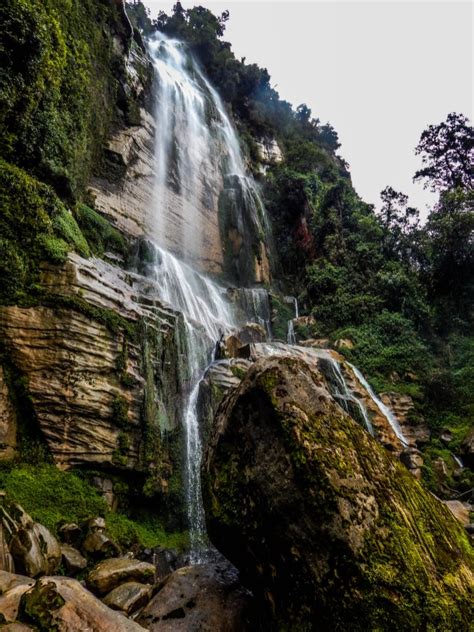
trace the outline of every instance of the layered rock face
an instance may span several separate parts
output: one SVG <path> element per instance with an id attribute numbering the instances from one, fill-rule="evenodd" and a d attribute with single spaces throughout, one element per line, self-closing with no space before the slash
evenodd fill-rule
<path id="1" fill-rule="evenodd" d="M 28 402 L 28 410 L 23 412 L 21 434 L 28 436 L 36 431 L 45 442 L 56 463 L 61 467 L 101 465 L 113 469 L 146 470 L 150 464 L 162 470 L 158 477 L 165 487 L 172 468 L 164 452 L 158 462 L 155 457 L 160 447 L 159 435 L 178 428 L 183 377 L 180 366 L 181 344 L 180 340 L 181 316 L 159 302 L 152 282 L 98 259 L 84 259 L 72 253 L 69 259 L 62 267 L 44 265 L 42 271 L 43 305 L 31 307 L 7 306 L 0 307 L 0 330 L 9 372 L 15 376 L 8 387 L 11 392 L 1 399 L 3 431 L 13 449 L 15 440 L 16 418 L 9 403 L 17 396 Z M 15 394 L 20 383 L 23 391 Z"/>
<path id="2" fill-rule="evenodd" d="M 446 507 L 422 488 L 412 475 L 386 450 L 345 413 L 330 395 L 325 376 L 315 367 L 295 358 L 262 358 L 252 366 L 238 388 L 228 394 L 220 406 L 203 466 L 203 490 L 209 534 L 215 545 L 240 569 L 245 583 L 266 600 L 270 629 L 366 630 L 469 629 L 473 580 L 473 558 L 465 535 Z"/>

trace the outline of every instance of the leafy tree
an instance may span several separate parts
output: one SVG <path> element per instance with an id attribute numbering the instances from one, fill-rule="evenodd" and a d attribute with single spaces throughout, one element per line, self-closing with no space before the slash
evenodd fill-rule
<path id="1" fill-rule="evenodd" d="M 378 215 L 384 230 L 383 244 L 384 252 L 388 257 L 394 258 L 401 257 L 407 261 L 412 260 L 416 257 L 416 236 L 419 225 L 419 214 L 418 210 L 412 207 L 408 206 L 408 196 L 400 192 L 395 191 L 392 187 L 387 186 L 381 193 L 382 206 Z"/>
<path id="2" fill-rule="evenodd" d="M 416 154 L 422 156 L 423 168 L 416 172 L 414 180 L 425 180 L 424 186 L 434 191 L 444 191 L 459 187 L 473 190 L 474 170 L 473 164 L 474 154 L 474 130 L 464 115 L 453 112 L 447 115 L 447 120 L 437 125 L 430 125 L 422 134 L 418 145 L 415 150 Z"/>

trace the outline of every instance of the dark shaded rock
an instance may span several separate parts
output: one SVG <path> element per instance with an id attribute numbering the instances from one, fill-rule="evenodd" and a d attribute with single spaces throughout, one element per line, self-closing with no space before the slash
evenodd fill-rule
<path id="1" fill-rule="evenodd" d="M 472 427 L 467 434 L 462 443 L 460 449 L 460 454 L 462 459 L 465 466 L 470 468 L 470 469 L 474 470 L 474 427 Z"/>
<path id="2" fill-rule="evenodd" d="M 87 559 L 81 555 L 79 551 L 73 547 L 69 545 L 61 545 L 62 561 L 66 570 L 69 575 L 74 575 L 87 567 Z"/>
<path id="3" fill-rule="evenodd" d="M 109 608 L 88 591 L 76 580 L 70 578 L 56 577 L 44 577 L 37 581 L 34 587 L 22 596 L 20 607 L 20 619 L 28 623 L 32 623 L 42 631 L 77 632 L 81 631 L 114 632 L 142 632 L 143 628 L 120 613 Z"/>
<path id="4" fill-rule="evenodd" d="M 155 575 L 155 566 L 151 564 L 134 559 L 126 558 L 110 558 L 98 564 L 87 576 L 86 581 L 88 588 L 100 594 L 106 594 L 121 583 L 132 581 L 146 583 L 153 582 Z"/>
<path id="5" fill-rule="evenodd" d="M 237 572 L 228 564 L 209 564 L 181 568 L 164 579 L 158 586 L 158 592 L 138 617 L 138 622 L 152 632 L 158 632 L 198 630 L 205 632 L 242 632 L 250 629 L 247 618 L 251 595 L 240 585 Z"/>
<path id="6" fill-rule="evenodd" d="M 418 449 L 414 448 L 406 448 L 400 455 L 400 460 L 407 468 L 417 479 L 421 479 L 422 473 L 421 469 L 423 465 L 423 457 L 421 453 Z"/>
<path id="7" fill-rule="evenodd" d="M 61 541 L 72 546 L 78 546 L 83 536 L 83 531 L 77 524 L 73 523 L 67 523 L 58 528 L 58 533 Z"/>
<path id="8" fill-rule="evenodd" d="M 425 490 L 413 476 L 337 405 L 330 395 L 322 374 L 300 359 L 270 358 L 257 361 L 237 389 L 224 399 L 216 416 L 215 429 L 203 462 L 203 491 L 209 534 L 214 544 L 242 573 L 242 581 L 267 602 L 268 629 L 311 630 L 416 630 L 425 628 L 451 630 L 469 629 L 472 613 L 470 592 L 473 587 L 473 555 L 464 531 L 443 504 Z"/>
<path id="9" fill-rule="evenodd" d="M 107 606 L 115 610 L 119 610 L 129 615 L 146 605 L 150 599 L 152 594 L 152 585 L 135 582 L 127 582 L 114 588 L 111 592 L 107 594 L 103 601 Z"/>

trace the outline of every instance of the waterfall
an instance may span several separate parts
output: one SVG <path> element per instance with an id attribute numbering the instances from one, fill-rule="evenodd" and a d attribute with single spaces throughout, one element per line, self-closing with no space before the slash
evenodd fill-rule
<path id="1" fill-rule="evenodd" d="M 295 312 L 295 315 L 293 319 L 288 320 L 288 324 L 287 339 L 288 344 L 294 345 L 297 343 L 294 328 L 294 320 L 298 319 L 299 315 L 298 302 L 296 297 L 288 296 L 284 298 L 287 303 L 293 303 Z"/>
<path id="2" fill-rule="evenodd" d="M 258 323 L 264 328 L 268 340 L 272 339 L 271 322 L 271 312 L 268 291 L 263 288 L 242 288 L 239 292 L 239 303 L 246 320 L 250 320 Z"/>
<path id="3" fill-rule="evenodd" d="M 199 66 L 187 53 L 183 43 L 160 34 L 149 44 L 157 78 L 155 114 L 156 125 L 155 142 L 155 156 L 156 164 L 154 194 L 156 240 L 158 244 L 190 262 L 202 261 L 210 245 L 208 231 L 218 231 L 216 210 L 220 195 L 225 191 L 232 208 L 230 221 L 244 238 L 245 247 L 253 245 L 248 241 L 250 226 L 252 235 L 257 235 L 268 244 L 272 243 L 270 226 L 257 184 L 247 174 L 238 138 L 218 94 L 205 77 Z"/>
<path id="4" fill-rule="evenodd" d="M 360 416 L 368 432 L 373 436 L 375 433 L 366 408 L 363 402 L 357 397 L 350 390 L 342 373 L 340 364 L 328 354 L 322 360 L 328 363 L 331 371 L 332 377 L 331 381 L 333 394 L 336 399 L 340 402 L 342 406 L 350 415 L 354 417 L 354 408 L 355 410 L 355 416 Z"/>
<path id="5" fill-rule="evenodd" d="M 347 363 L 351 368 L 360 382 L 364 387 L 375 404 L 388 421 L 392 429 L 398 438 L 405 447 L 409 445 L 408 441 L 404 435 L 399 424 L 399 423 L 391 409 L 384 404 L 377 396 L 361 372 L 353 364 Z"/>
<path id="6" fill-rule="evenodd" d="M 190 537 L 190 562 L 194 564 L 205 561 L 208 549 L 201 494 L 200 471 L 202 452 L 197 405 L 201 378 L 212 358 L 212 351 L 218 339 L 235 325 L 236 320 L 225 290 L 195 268 L 208 256 L 209 232 L 218 228 L 217 211 L 218 202 L 223 191 L 233 200 L 231 217 L 241 235 L 246 236 L 249 224 L 258 238 L 270 242 L 268 221 L 258 188 L 253 179 L 247 176 L 237 136 L 220 99 L 195 62 L 186 52 L 184 44 L 160 34 L 150 44 L 156 79 L 155 119 L 156 123 L 155 142 L 154 231 L 154 253 L 152 265 L 148 267 L 156 281 L 161 300 L 184 315 L 187 350 L 187 384 L 183 420 L 185 440 L 185 465 L 184 472 L 187 514 Z M 270 312 L 267 293 L 262 288 L 247 291 L 249 317 L 262 324 L 270 333 Z"/>

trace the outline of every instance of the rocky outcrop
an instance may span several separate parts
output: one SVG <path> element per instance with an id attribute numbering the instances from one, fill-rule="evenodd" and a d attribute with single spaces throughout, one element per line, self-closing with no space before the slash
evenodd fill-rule
<path id="1" fill-rule="evenodd" d="M 180 415 L 179 396 L 181 389 L 179 329 L 182 325 L 181 317 L 158 301 L 155 287 L 152 282 L 98 259 L 83 259 L 73 253 L 63 266 L 42 265 L 41 278 L 44 293 L 43 304 L 32 307 L 0 306 L 0 334 L 9 362 L 25 386 L 30 407 L 28 423 L 37 427 L 56 463 L 62 467 L 100 465 L 115 468 L 141 469 L 147 467 L 147 459 L 152 461 L 155 446 L 146 444 L 146 435 L 178 429 Z"/>
<path id="2" fill-rule="evenodd" d="M 261 358 L 250 369 L 238 388 L 224 398 L 215 420 L 215 429 L 203 462 L 203 491 L 209 535 L 214 544 L 241 570 L 243 581 L 267 603 L 267 615 L 276 629 L 325 629 L 378 630 L 430 628 L 448 630 L 468 629 L 471 618 L 471 592 L 473 588 L 473 556 L 463 530 L 444 505 L 423 489 L 398 461 L 344 412 L 331 396 L 324 376 L 318 368 L 296 358 Z"/>
<path id="3" fill-rule="evenodd" d="M 241 632 L 254 629 L 248 625 L 250 594 L 240 585 L 237 572 L 226 564 L 209 564 L 180 568 L 165 579 L 155 588 L 159 591 L 139 615 L 138 622 L 152 632 L 167 632 L 191 630 L 208 630 L 214 632 Z"/>
<path id="4" fill-rule="evenodd" d="M 474 470 L 474 427 L 472 427 L 464 438 L 460 448 L 460 453 L 464 464 L 469 468 Z"/>
<path id="5" fill-rule="evenodd" d="M 418 448 L 423 447 L 430 439 L 430 431 L 423 418 L 415 415 L 415 411 L 413 399 L 409 395 L 392 392 L 381 393 L 381 399 L 383 403 L 391 409 L 396 417 L 405 436 L 410 446 Z"/>

